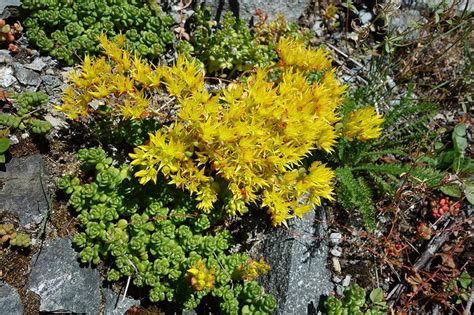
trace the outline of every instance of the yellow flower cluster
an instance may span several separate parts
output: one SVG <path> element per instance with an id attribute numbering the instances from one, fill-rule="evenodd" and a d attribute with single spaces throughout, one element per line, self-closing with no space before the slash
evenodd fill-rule
<path id="1" fill-rule="evenodd" d="M 381 126 L 384 120 L 382 116 L 376 113 L 375 108 L 370 106 L 359 109 L 354 112 L 350 113 L 347 121 L 344 126 L 343 134 L 345 138 L 351 141 L 355 139 L 363 142 L 369 140 L 378 138 L 381 136 L 382 130 Z"/>
<path id="2" fill-rule="evenodd" d="M 91 100 L 96 100 L 95 104 L 104 104 L 112 115 L 121 117 L 125 119 L 140 119 L 157 114 L 160 106 L 158 100 L 163 94 L 163 83 L 167 84 L 167 88 L 171 94 L 186 97 L 189 90 L 200 89 L 203 78 L 203 73 L 197 62 L 185 61 L 184 57 L 179 58 L 175 67 L 171 68 L 153 65 L 137 56 L 133 56 L 122 48 L 126 38 L 122 35 L 117 36 L 114 42 L 109 41 L 103 34 L 99 40 L 106 56 L 92 59 L 86 55 L 83 64 L 69 75 L 70 84 L 63 93 L 63 104 L 55 108 L 64 113 L 70 119 L 77 119 L 88 116 L 98 110 L 92 106 Z"/>
<path id="3" fill-rule="evenodd" d="M 331 61 L 328 57 L 328 52 L 321 48 L 313 50 L 307 48 L 297 39 L 285 38 L 281 38 L 277 45 L 277 51 L 280 58 L 280 62 L 286 65 L 298 66 L 301 70 L 316 71 L 323 71 L 331 67 Z"/>
<path id="4" fill-rule="evenodd" d="M 176 122 L 167 128 L 150 135 L 150 142 L 134 149 L 132 165 L 140 165 L 143 169 L 136 173 L 142 183 L 155 180 L 159 171 L 179 188 L 185 188 L 196 196 L 199 208 L 209 211 L 217 199 L 220 188 L 215 180 L 217 176 L 225 180 L 232 195 L 232 203 L 236 205 L 254 202 L 262 196 L 262 203 L 267 209 L 275 226 L 285 224 L 286 220 L 294 216 L 300 217 L 315 205 L 320 205 L 322 198 L 332 199 L 331 182 L 335 174 L 323 164 L 316 162 L 306 172 L 294 168 L 313 150 L 318 148 L 328 152 L 332 152 L 337 136 L 333 125 L 340 120 L 335 113 L 345 88 L 337 82 L 334 72 L 329 67 L 330 61 L 322 54 L 321 64 L 310 67 L 285 61 L 278 84 L 269 79 L 269 69 L 257 69 L 243 82 L 235 82 L 219 93 L 211 94 L 205 89 L 203 76 L 194 77 L 192 82 L 179 81 L 186 86 L 178 88 L 167 82 L 168 92 L 177 98 L 180 108 Z M 316 69 L 326 72 L 319 81 L 311 85 L 307 82 L 308 69 Z M 193 63 L 179 63 L 168 71 L 176 74 L 190 72 L 189 68 L 194 68 Z M 305 60 L 313 57 L 313 52 L 299 47 L 297 42 L 292 42 L 300 53 L 309 53 Z M 281 46 L 279 51 L 286 56 L 289 48 Z M 310 204 L 303 204 L 299 202 L 305 195 Z M 245 207 L 230 207 L 243 211 Z"/>
<path id="5" fill-rule="evenodd" d="M 302 159 L 316 149 L 332 152 L 337 139 L 335 125 L 341 118 L 336 114 L 346 87 L 338 83 L 326 52 L 320 49 L 316 51 L 305 48 L 301 42 L 282 38 L 277 45 L 281 69 L 277 80 L 272 79 L 273 69 L 258 68 L 243 80 L 232 83 L 221 91 L 211 93 L 205 87 L 203 70 L 198 63 L 179 56 L 174 66 L 154 66 L 122 49 L 124 38 L 119 36 L 118 42 L 111 42 L 103 35 L 100 40 L 106 56 L 93 59 L 86 57 L 82 66 L 70 75 L 71 85 L 64 91 L 63 106 L 57 107 L 71 119 L 76 119 L 96 113 L 105 112 L 124 119 L 141 119 L 158 113 L 164 102 L 174 101 L 180 108 L 174 123 L 150 135 L 150 141 L 134 150 L 132 164 L 141 167 L 136 174 L 142 184 L 156 180 L 159 173 L 178 187 L 188 190 L 196 197 L 200 209 L 210 212 L 221 190 L 230 191 L 231 198 L 226 209 L 232 214 L 244 212 L 249 203 L 261 201 L 271 216 L 274 226 L 285 224 L 287 219 L 295 216 L 299 217 L 321 202 L 321 198 L 332 199 L 331 183 L 335 173 L 319 162 L 313 163 L 308 170 L 300 169 Z M 320 72 L 322 77 L 311 85 L 306 78 L 314 71 Z M 303 198 L 310 203 L 300 203 Z"/>
<path id="6" fill-rule="evenodd" d="M 262 257 L 259 261 L 251 259 L 248 260 L 247 264 L 241 264 L 236 270 L 238 277 L 243 279 L 249 281 L 255 280 L 257 278 L 262 274 L 267 274 L 270 270 L 271 268 L 269 264 L 265 262 L 265 261 Z"/>
<path id="7" fill-rule="evenodd" d="M 209 270 L 202 261 L 198 261 L 196 265 L 191 268 L 187 270 L 189 280 L 194 290 L 199 291 L 206 290 L 210 290 L 214 287 L 215 277 L 215 272 L 213 269 Z"/>

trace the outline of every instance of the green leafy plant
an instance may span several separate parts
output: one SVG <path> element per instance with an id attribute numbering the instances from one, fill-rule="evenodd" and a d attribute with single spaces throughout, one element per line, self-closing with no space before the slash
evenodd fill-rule
<path id="1" fill-rule="evenodd" d="M 435 150 L 433 153 L 432 157 L 425 157 L 423 160 L 442 170 L 445 170 L 453 174 L 453 180 L 443 185 L 440 189 L 444 194 L 456 198 L 461 198 L 463 194 L 471 204 L 474 204 L 474 181 L 471 179 L 474 174 L 474 160 L 469 157 L 469 144 L 467 136 L 468 129 L 468 125 L 464 123 L 459 123 L 454 127 L 450 141 L 451 145 L 438 141 L 435 144 Z"/>
<path id="2" fill-rule="evenodd" d="M 53 126 L 47 121 L 41 119 L 45 111 L 45 107 L 48 101 L 48 96 L 43 92 L 25 92 L 13 98 L 17 104 L 17 110 L 10 113 L 2 112 L 0 114 L 0 127 L 9 129 L 10 130 L 18 128 L 20 130 L 27 130 L 37 134 L 44 134 L 49 132 Z"/>
<path id="3" fill-rule="evenodd" d="M 372 231 L 376 225 L 375 217 L 374 198 L 386 194 L 393 196 L 404 180 L 416 184 L 422 184 L 433 188 L 440 184 L 445 175 L 437 169 L 419 161 L 412 153 L 414 152 L 413 144 L 418 143 L 421 147 L 420 140 L 431 134 L 427 124 L 436 111 L 436 105 L 422 103 L 416 104 L 411 100 L 410 93 L 402 99 L 400 104 L 390 109 L 385 115 L 382 127 L 384 131 L 379 139 L 355 139 L 351 135 L 351 128 L 355 128 L 362 123 L 351 118 L 351 113 L 365 103 L 364 97 L 367 92 L 363 89 L 359 89 L 351 95 L 341 109 L 342 120 L 341 125 L 343 136 L 338 145 L 332 161 L 337 164 L 336 175 L 338 180 L 337 201 L 347 210 L 357 209 L 361 212 L 367 229 Z M 429 138 L 424 142 L 429 144 Z"/>
<path id="4" fill-rule="evenodd" d="M 469 300 L 470 293 L 470 289 L 472 282 L 472 278 L 467 271 L 463 271 L 457 278 L 448 283 L 445 290 L 449 293 L 454 295 L 455 299 L 455 304 L 460 304 Z"/>
<path id="5" fill-rule="evenodd" d="M 173 35 L 169 29 L 172 23 L 172 18 L 161 14 L 158 7 L 138 0 L 127 1 L 123 0 L 84 0 L 72 1 L 50 0 L 26 0 L 21 2 L 23 8 L 28 10 L 30 15 L 25 21 L 28 38 L 43 51 L 69 65 L 74 64 L 86 54 L 96 55 L 101 52 L 98 46 L 98 38 L 101 33 L 106 33 L 110 38 L 120 33 L 125 34 L 127 41 L 126 46 L 131 50 L 149 58 L 155 58 L 163 53 L 168 45 L 173 41 Z"/>
<path id="6" fill-rule="evenodd" d="M 5 163 L 6 161 L 5 153 L 7 152 L 10 146 L 10 140 L 7 138 L 0 138 L 0 164 Z"/>
<path id="7" fill-rule="evenodd" d="M 333 296 L 329 296 L 324 303 L 328 315 L 369 315 L 381 315 L 386 314 L 387 309 L 387 305 L 385 301 L 384 292 L 381 288 L 377 288 L 371 291 L 369 295 L 369 301 L 366 300 L 366 290 L 357 284 L 353 284 L 344 291 L 344 296 L 340 299 Z"/>
<path id="8" fill-rule="evenodd" d="M 200 9 L 198 6 L 194 16 L 194 29 L 191 33 L 191 44 L 185 41 L 181 41 L 178 47 L 180 52 L 194 56 L 203 62 L 209 74 L 230 75 L 251 69 L 257 66 L 267 66 L 273 63 L 277 58 L 274 48 L 266 44 L 261 43 L 248 27 L 245 22 L 234 17 L 231 12 L 225 12 L 221 23 L 220 28 L 214 28 L 215 24 L 212 20 L 212 15 L 209 8 Z"/>
<path id="9" fill-rule="evenodd" d="M 0 243 L 2 246 L 8 242 L 11 246 L 24 247 L 28 247 L 31 245 L 31 241 L 30 236 L 24 233 L 20 233 L 16 231 L 13 224 L 0 224 Z"/>
<path id="10" fill-rule="evenodd" d="M 150 288 L 149 297 L 152 302 L 165 301 L 178 302 L 187 309 L 195 309 L 206 295 L 217 299 L 223 314 L 235 314 L 245 309 L 254 314 L 268 314 L 277 306 L 273 296 L 265 294 L 261 286 L 252 279 L 255 273 L 266 269 L 245 254 L 225 254 L 230 245 L 230 234 L 226 229 L 212 228 L 212 223 L 218 218 L 208 216 L 197 211 L 195 202 L 186 194 L 173 188 L 162 180 L 153 185 L 142 186 L 132 177 L 132 167 L 126 164 L 116 167 L 101 148 L 80 149 L 78 154 L 83 170 L 94 178 L 83 184 L 78 177 L 64 176 L 58 182 L 59 188 L 70 194 L 69 203 L 77 212 L 77 218 L 83 230 L 74 237 L 74 244 L 82 250 L 79 255 L 82 262 L 98 264 L 102 260 L 112 263 L 107 275 L 108 281 L 116 281 L 123 277 L 132 277 L 135 285 Z"/>
<path id="11" fill-rule="evenodd" d="M 48 99 L 48 96 L 42 92 L 24 92 L 24 93 L 17 95 L 14 99 L 17 106 L 9 112 L 0 112 L 0 163 L 5 163 L 5 154 L 11 145 L 10 141 L 6 136 L 13 130 L 18 129 L 23 131 L 26 130 L 38 134 L 46 134 L 51 130 L 52 126 L 48 121 L 42 119 Z"/>

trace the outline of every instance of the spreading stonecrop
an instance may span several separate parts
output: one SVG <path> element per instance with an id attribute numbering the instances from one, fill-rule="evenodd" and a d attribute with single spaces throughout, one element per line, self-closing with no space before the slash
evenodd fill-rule
<path id="1" fill-rule="evenodd" d="M 377 113 L 374 107 L 364 107 L 353 112 L 349 114 L 348 120 L 345 125 L 343 133 L 344 137 L 350 141 L 356 139 L 363 142 L 370 140 L 379 138 L 381 136 L 382 130 L 381 126 L 384 121 L 383 117 Z"/>
<path id="2" fill-rule="evenodd" d="M 302 168 L 302 160 L 317 148 L 330 154 L 337 141 L 336 123 L 340 121 L 337 110 L 341 103 L 346 87 L 339 84 L 327 53 L 320 49 L 316 51 L 306 48 L 301 41 L 280 38 L 277 51 L 280 58 L 278 66 L 256 69 L 245 77 L 216 92 L 210 92 L 205 85 L 205 74 L 198 62 L 179 55 L 174 66 L 154 66 L 122 49 L 124 38 L 115 43 L 102 36 L 100 40 L 106 56 L 94 59 L 86 57 L 82 66 L 70 76 L 72 84 L 65 92 L 62 106 L 57 107 L 72 119 L 104 113 L 126 120 L 138 120 L 158 114 L 160 108 L 172 100 L 180 108 L 173 123 L 153 133 L 147 143 L 136 148 L 131 156 L 132 164 L 141 168 L 136 174 L 142 184 L 156 180 L 160 173 L 179 188 L 189 190 L 196 198 L 200 209 L 209 212 L 220 196 L 224 198 L 227 212 L 233 215 L 247 212 L 247 205 L 260 201 L 271 215 L 274 226 L 285 224 L 286 220 L 295 216 L 300 217 L 315 205 L 321 205 L 321 198 L 332 200 L 332 181 L 335 174 L 321 162 L 314 162 L 308 169 Z M 315 74 L 318 80 L 309 80 L 308 76 Z M 94 107 L 92 99 L 102 105 Z"/>
<path id="3" fill-rule="evenodd" d="M 308 170 L 300 168 L 302 159 L 315 149 L 332 152 L 337 136 L 334 125 L 340 119 L 335 112 L 341 101 L 345 87 L 338 84 L 333 71 L 329 68 L 330 62 L 325 54 L 321 54 L 321 63 L 301 64 L 298 60 L 282 58 L 280 76 L 276 82 L 269 79 L 271 69 L 258 68 L 243 82 L 234 82 L 225 89 L 213 95 L 205 89 L 203 75 L 199 75 L 193 63 L 187 61 L 174 67 L 169 72 L 174 72 L 177 66 L 182 72 L 196 72 L 191 82 L 172 80 L 168 81 L 168 92 L 176 98 L 180 106 L 176 121 L 166 129 L 150 134 L 150 141 L 134 150 L 132 164 L 143 168 L 135 174 L 143 184 L 151 180 L 155 181 L 159 171 L 178 187 L 186 189 L 195 195 L 199 202 L 198 207 L 205 211 L 210 211 L 223 188 L 231 193 L 226 208 L 231 215 L 245 212 L 248 204 L 260 200 L 272 217 L 273 225 L 277 226 L 294 216 L 300 217 L 311 209 L 314 204 L 321 205 L 321 198 L 332 199 L 331 182 L 335 174 L 323 164 L 315 161 Z M 307 78 L 310 71 L 324 71 L 321 80 L 309 85 Z M 313 51 L 301 47 L 299 51 L 303 57 L 313 57 Z M 280 53 L 287 55 L 286 46 L 281 45 Z M 177 83 L 184 85 L 176 90 Z M 307 203 L 299 202 L 306 197 Z"/>
<path id="4" fill-rule="evenodd" d="M 78 225 L 81 231 L 74 236 L 73 242 L 80 251 L 79 256 L 82 263 L 98 264 L 102 262 L 110 262 L 107 280 L 113 282 L 125 277 L 131 277 L 135 286 L 146 289 L 151 302 L 165 301 L 178 303 L 183 309 L 196 309 L 205 296 L 212 296 L 219 305 L 219 314 L 271 314 L 277 305 L 275 297 L 265 292 L 261 285 L 254 280 L 270 268 L 262 258 L 257 262 L 244 253 L 228 253 L 233 240 L 228 229 L 214 230 L 215 221 L 212 217 L 195 211 L 195 202 L 186 192 L 180 191 L 163 181 L 143 187 L 133 178 L 130 165 L 126 164 L 117 165 L 101 148 L 80 149 L 77 156 L 81 163 L 82 178 L 89 178 L 83 183 L 78 177 L 68 175 L 58 179 L 58 187 L 69 195 L 69 204 L 75 209 Z M 10 240 L 10 245 L 25 246 L 25 235 L 19 237 L 11 225 L 0 225 L 0 245 Z M 249 313 L 246 309 L 254 311 Z"/>

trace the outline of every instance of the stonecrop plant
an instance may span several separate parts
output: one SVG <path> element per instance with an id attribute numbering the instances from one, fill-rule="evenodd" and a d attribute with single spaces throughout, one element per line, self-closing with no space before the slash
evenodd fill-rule
<path id="1" fill-rule="evenodd" d="M 47 121 L 42 118 L 46 112 L 46 105 L 48 102 L 48 95 L 43 92 L 23 92 L 13 98 L 17 106 L 8 112 L 6 111 L 0 112 L 0 129 L 6 128 L 10 130 L 18 129 L 23 131 L 26 130 L 30 131 L 36 134 L 46 134 L 52 129 L 52 125 Z"/>
<path id="2" fill-rule="evenodd" d="M 269 314 L 276 306 L 276 300 L 272 295 L 266 294 L 263 289 L 255 280 L 259 275 L 267 272 L 269 267 L 263 260 L 257 261 L 244 254 L 237 253 L 227 254 L 231 240 L 230 234 L 226 229 L 215 230 L 211 228 L 212 217 L 197 211 L 195 202 L 184 192 L 180 191 L 159 179 L 156 184 L 141 186 L 133 176 L 132 167 L 126 163 L 116 167 L 112 159 L 100 148 L 80 149 L 78 156 L 84 173 L 93 179 L 84 184 L 77 176 L 63 176 L 58 183 L 59 188 L 70 194 L 69 203 L 78 213 L 77 217 L 82 231 L 74 236 L 74 244 L 81 250 L 79 255 L 82 262 L 97 264 L 103 260 L 111 264 L 107 275 L 108 281 L 116 281 L 124 277 L 132 277 L 136 286 L 149 288 L 149 297 L 152 302 L 166 301 L 177 302 L 186 309 L 195 309 L 207 294 L 217 299 L 222 314 L 240 314 L 247 310 L 247 314 Z"/>
<path id="3" fill-rule="evenodd" d="M 173 123 L 150 134 L 149 142 L 134 149 L 132 164 L 141 168 L 136 174 L 142 184 L 156 180 L 161 173 L 171 183 L 192 193 L 198 201 L 197 207 L 208 214 L 220 196 L 224 201 L 224 207 L 230 215 L 245 213 L 249 204 L 259 202 L 269 213 L 275 226 L 285 224 L 286 220 L 295 216 L 299 217 L 321 203 L 321 198 L 332 199 L 332 181 L 335 173 L 317 160 L 307 169 L 301 166 L 303 159 L 317 149 L 330 153 L 337 141 L 336 123 L 340 120 L 336 111 L 341 102 L 346 87 L 339 84 L 327 53 L 322 49 L 315 50 L 307 49 L 299 40 L 280 38 L 276 50 L 279 56 L 279 65 L 271 68 L 257 68 L 247 76 L 212 94 L 206 89 L 204 72 L 196 61 L 179 56 L 174 66 L 153 66 L 121 48 L 123 38 L 114 44 L 102 36 L 101 41 L 106 57 L 93 59 L 86 57 L 82 66 L 70 76 L 71 84 L 65 91 L 63 106 L 57 107 L 72 119 L 99 115 L 104 112 L 123 120 L 137 120 L 156 115 L 160 107 L 171 100 L 180 108 Z M 94 99 L 104 105 L 98 110 L 89 104 Z M 309 81 L 307 76 L 318 72 L 318 80 Z"/>
<path id="4" fill-rule="evenodd" d="M 99 54 L 98 38 L 100 34 L 104 33 L 111 37 L 121 33 L 125 34 L 127 41 L 127 48 L 149 58 L 157 58 L 166 50 L 166 46 L 173 42 L 173 35 L 169 28 L 172 23 L 172 18 L 161 13 L 159 7 L 151 1 L 129 0 L 77 0 L 73 1 L 55 0 L 22 0 L 22 8 L 27 10 L 29 16 L 25 21 L 28 39 L 43 51 L 56 58 L 67 65 L 72 65 L 79 61 L 86 54 Z"/>
<path id="5" fill-rule="evenodd" d="M 263 43 L 248 27 L 246 21 L 240 20 L 234 16 L 231 12 L 225 12 L 219 28 L 215 27 L 217 23 L 212 20 L 212 15 L 210 9 L 206 7 L 202 9 L 197 7 L 193 19 L 193 28 L 190 33 L 191 37 L 189 42 L 183 40 L 178 43 L 178 48 L 180 52 L 195 57 L 204 63 L 207 73 L 214 75 L 218 74 L 221 76 L 233 76 L 233 74 L 252 69 L 258 66 L 267 66 L 274 63 L 277 56 L 272 46 L 267 43 Z"/>

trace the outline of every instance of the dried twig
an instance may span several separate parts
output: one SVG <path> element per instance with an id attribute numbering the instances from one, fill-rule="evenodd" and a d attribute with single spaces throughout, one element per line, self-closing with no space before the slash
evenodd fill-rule
<path id="1" fill-rule="evenodd" d="M 469 315 L 470 313 L 471 308 L 473 303 L 474 303 L 474 289 L 470 291 L 472 292 L 471 293 L 468 301 L 467 302 L 465 310 L 463 313 L 463 315 Z"/>
<path id="2" fill-rule="evenodd" d="M 460 220 L 457 220 L 454 222 L 447 228 L 451 220 L 447 220 L 444 225 L 441 231 L 435 236 L 431 240 L 427 246 L 426 249 L 414 264 L 413 271 L 416 272 L 425 268 L 427 264 L 433 257 L 439 249 L 449 238 L 453 231 L 452 228 L 458 225 Z M 403 283 L 399 283 L 392 289 L 388 295 L 387 300 L 389 300 L 390 306 L 393 306 L 398 299 L 405 288 L 406 287 Z"/>

